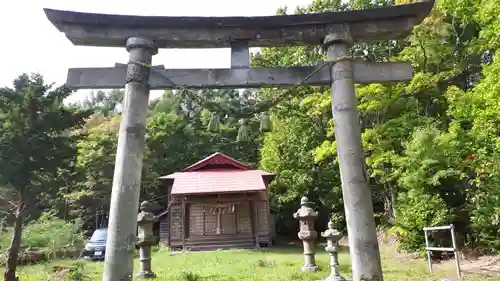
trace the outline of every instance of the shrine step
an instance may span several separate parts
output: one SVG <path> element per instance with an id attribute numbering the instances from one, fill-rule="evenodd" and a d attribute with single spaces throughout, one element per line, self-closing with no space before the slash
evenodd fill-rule
<path id="1" fill-rule="evenodd" d="M 189 237 L 186 241 L 231 241 L 250 240 L 253 240 L 253 236 L 249 235 L 221 235 L 219 236 L 193 236 Z"/>
<path id="2" fill-rule="evenodd" d="M 234 241 L 219 241 L 221 242 L 213 243 L 186 243 L 186 250 L 193 251 L 210 251 L 219 250 L 240 249 L 254 249 L 256 244 L 252 241 L 242 241 L 238 242 Z"/>
<path id="3" fill-rule="evenodd" d="M 213 240 L 190 240 L 186 241 L 186 245 L 189 246 L 194 245 L 192 246 L 203 245 L 218 245 L 233 244 L 237 245 L 242 244 L 253 244 L 255 239 L 215 239 Z"/>
<path id="4" fill-rule="evenodd" d="M 240 249 L 254 249 L 256 244 L 252 243 L 247 243 L 239 244 L 227 243 L 225 244 L 216 244 L 198 245 L 194 245 L 190 246 L 186 245 L 186 250 L 193 251 L 209 251 L 219 250 Z"/>
<path id="5" fill-rule="evenodd" d="M 253 237 L 245 235 L 243 236 L 231 236 L 210 236 L 190 237 L 186 242 L 186 248 L 192 251 L 205 251 L 223 249 L 231 249 L 254 248 L 255 244 Z"/>
<path id="6" fill-rule="evenodd" d="M 221 249 L 251 249 L 255 248 L 255 241 L 252 236 L 244 235 L 240 236 L 230 235 L 222 235 L 220 236 L 193 236 L 186 239 L 185 244 L 186 250 L 197 251 L 205 251 Z M 178 250 L 182 249 L 182 240 L 177 240 L 172 241 L 171 248 Z M 261 236 L 259 240 L 261 246 L 269 245 L 270 237 Z"/>

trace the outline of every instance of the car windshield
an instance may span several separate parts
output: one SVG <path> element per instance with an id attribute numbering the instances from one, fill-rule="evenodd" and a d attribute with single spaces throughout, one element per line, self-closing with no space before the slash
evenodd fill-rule
<path id="1" fill-rule="evenodd" d="M 98 229 L 96 230 L 95 230 L 90 240 L 91 241 L 106 241 L 107 235 L 107 229 Z"/>

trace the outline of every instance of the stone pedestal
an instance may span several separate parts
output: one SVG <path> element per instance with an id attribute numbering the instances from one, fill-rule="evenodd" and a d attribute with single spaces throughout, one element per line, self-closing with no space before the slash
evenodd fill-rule
<path id="1" fill-rule="evenodd" d="M 156 243 L 156 239 L 153 233 L 153 224 L 155 220 L 155 216 L 150 211 L 150 205 L 148 201 L 143 201 L 140 206 L 141 212 L 137 215 L 138 231 L 138 239 L 137 244 L 140 248 L 140 271 L 136 275 L 136 277 L 141 278 L 153 278 L 157 276 L 152 272 L 151 267 L 151 247 Z"/>
<path id="2" fill-rule="evenodd" d="M 302 197 L 301 202 L 301 208 L 293 215 L 295 219 L 299 219 L 299 228 L 298 237 L 303 241 L 304 255 L 304 266 L 302 267 L 302 271 L 310 271 L 314 272 L 318 270 L 315 260 L 315 246 L 317 235 L 317 233 L 314 228 L 314 222 L 318 215 L 311 206 L 311 202 L 305 197 Z"/>
<path id="3" fill-rule="evenodd" d="M 338 254 L 340 248 L 338 243 L 342 236 L 342 233 L 333 228 L 333 222 L 328 222 L 328 229 L 324 232 L 320 234 L 327 239 L 327 245 L 324 249 L 330 254 L 330 261 L 331 273 L 328 277 L 323 280 L 325 281 L 345 281 L 346 279 L 340 275 L 339 267 Z"/>

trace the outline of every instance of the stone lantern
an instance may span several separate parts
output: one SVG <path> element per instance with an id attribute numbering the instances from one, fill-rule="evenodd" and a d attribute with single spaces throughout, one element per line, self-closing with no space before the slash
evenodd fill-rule
<path id="1" fill-rule="evenodd" d="M 327 245 L 324 250 L 329 253 L 330 257 L 330 261 L 331 273 L 324 281 L 343 281 L 346 279 L 340 275 L 338 258 L 339 246 L 339 241 L 342 237 L 342 233 L 337 230 L 333 228 L 333 222 L 330 221 L 328 224 L 328 229 L 324 232 L 321 233 L 321 236 L 327 239 Z"/>
<path id="2" fill-rule="evenodd" d="M 304 255 L 304 259 L 305 263 L 303 267 L 302 266 L 302 271 L 317 271 L 318 268 L 315 262 L 315 241 L 317 237 L 317 233 L 314 226 L 315 219 L 317 218 L 318 214 L 311 206 L 311 202 L 305 197 L 301 197 L 301 206 L 299 210 L 293 215 L 295 219 L 299 219 L 299 228 L 298 237 L 303 241 Z"/>
<path id="3" fill-rule="evenodd" d="M 153 224 L 156 218 L 155 218 L 154 214 L 150 212 L 151 204 L 147 201 L 141 202 L 140 208 L 141 212 L 138 214 L 137 219 L 138 229 L 137 244 L 140 249 L 140 270 L 137 274 L 137 277 L 142 278 L 152 278 L 156 277 L 151 268 L 151 248 L 156 242 L 156 238 L 153 233 Z"/>

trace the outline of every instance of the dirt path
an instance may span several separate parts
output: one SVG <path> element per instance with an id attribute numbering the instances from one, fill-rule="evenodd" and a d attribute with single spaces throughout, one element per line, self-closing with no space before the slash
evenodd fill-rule
<path id="1" fill-rule="evenodd" d="M 470 272 L 477 273 L 489 276 L 500 276 L 500 254 L 495 256 L 482 256 L 472 260 L 462 260 L 461 266 L 461 270 L 465 272 Z M 452 261 L 446 261 L 449 262 L 454 262 Z"/>

